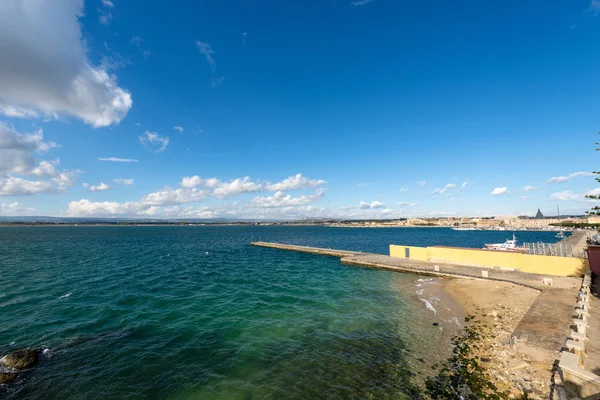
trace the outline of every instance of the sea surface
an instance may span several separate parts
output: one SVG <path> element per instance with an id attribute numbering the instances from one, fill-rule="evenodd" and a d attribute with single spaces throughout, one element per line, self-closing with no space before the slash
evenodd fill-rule
<path id="1" fill-rule="evenodd" d="M 450 354 L 449 339 L 463 318 L 435 288 L 436 280 L 415 275 L 344 266 L 335 258 L 249 246 L 253 239 L 387 254 L 389 244 L 483 247 L 484 243 L 505 241 L 513 232 L 481 231 L 458 231 L 436 228 L 353 228 L 250 226 L 213 227 L 171 226 L 150 227 L 94 226 L 46 227 L 0 227 L 0 356 L 21 347 L 37 347 L 45 349 L 38 367 L 21 374 L 15 384 L 0 386 L 0 398 L 15 399 L 396 399 L 409 398 L 413 386 L 425 376 L 431 365 Z M 518 241 L 558 241 L 552 232 L 517 232 Z"/>

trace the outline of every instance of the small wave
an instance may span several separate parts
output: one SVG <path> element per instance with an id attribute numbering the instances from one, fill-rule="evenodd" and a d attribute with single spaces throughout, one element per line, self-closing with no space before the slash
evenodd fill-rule
<path id="1" fill-rule="evenodd" d="M 431 310 L 435 314 L 437 314 L 437 311 L 429 301 L 424 299 L 418 299 L 425 303 L 427 309 Z"/>
<path id="2" fill-rule="evenodd" d="M 420 289 L 416 291 L 417 296 L 418 295 L 422 295 L 424 293 L 424 289 Z"/>
<path id="3" fill-rule="evenodd" d="M 73 293 L 68 293 L 64 295 L 59 297 L 59 299 L 67 298 Z"/>
<path id="4" fill-rule="evenodd" d="M 450 321 L 450 322 L 454 322 L 460 329 L 461 325 L 457 317 L 455 315 Z"/>
<path id="5" fill-rule="evenodd" d="M 429 282 L 433 281 L 433 278 L 421 278 L 417 279 L 417 282 Z"/>

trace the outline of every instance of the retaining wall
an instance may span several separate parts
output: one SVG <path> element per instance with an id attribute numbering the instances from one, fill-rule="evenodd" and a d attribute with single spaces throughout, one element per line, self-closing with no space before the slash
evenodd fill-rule
<path id="1" fill-rule="evenodd" d="M 579 258 L 533 255 L 502 251 L 448 247 L 422 247 L 395 245 L 390 245 L 390 256 L 396 258 L 408 258 L 420 261 L 428 261 L 444 263 L 451 263 L 471 266 L 513 269 L 528 273 L 533 273 L 560 276 L 582 276 L 589 268 L 589 261 Z"/>
<path id="2" fill-rule="evenodd" d="M 554 376 L 559 399 L 570 399 L 569 392 L 574 392 L 582 399 L 591 399 L 595 400 L 600 398 L 600 377 L 594 373 L 585 369 L 586 343 L 589 341 L 588 336 L 589 322 L 588 324 L 591 290 L 591 272 L 588 271 L 585 275 L 578 297 L 578 306 L 574 309 L 575 318 L 572 324 L 576 329 L 571 331 L 570 337 L 565 344 L 566 350 L 562 352 L 558 366 L 558 376 Z"/>

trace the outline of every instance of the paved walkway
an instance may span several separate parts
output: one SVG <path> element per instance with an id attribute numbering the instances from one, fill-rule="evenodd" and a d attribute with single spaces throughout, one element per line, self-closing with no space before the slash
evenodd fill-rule
<path id="1" fill-rule="evenodd" d="M 588 337 L 589 341 L 586 344 L 586 357 L 583 363 L 585 369 L 598 375 L 600 375 L 600 277 L 596 277 L 592 287 L 592 296 L 590 296 L 590 317 L 588 331 Z"/>
<path id="2" fill-rule="evenodd" d="M 566 238 L 561 242 L 568 245 L 573 245 L 573 253 L 577 255 L 583 255 L 587 247 L 586 239 L 591 235 L 590 231 L 584 230 L 574 230 L 571 235 Z"/>
<path id="3" fill-rule="evenodd" d="M 503 281 L 517 284 L 536 289 L 542 292 L 514 331 L 512 336 L 522 341 L 526 341 L 527 345 L 555 352 L 559 352 L 565 343 L 569 333 L 570 322 L 576 305 L 577 293 L 581 285 L 581 279 L 575 278 L 524 273 L 519 271 L 509 271 L 496 268 L 486 268 L 426 261 L 418 261 L 400 258 L 394 258 L 384 255 L 291 245 L 263 242 L 255 242 L 251 245 L 340 257 L 343 264 L 384 269 L 401 272 Z M 552 286 L 543 285 L 543 278 L 552 278 Z M 482 271 L 488 271 L 488 278 L 482 278 Z M 596 310 L 600 309 L 600 303 Z M 600 321 L 600 316 L 596 319 Z"/>
<path id="4" fill-rule="evenodd" d="M 561 350 L 570 334 L 570 325 L 576 302 L 576 296 L 577 290 L 561 289 L 556 289 L 549 290 L 543 290 L 536 299 L 511 335 L 527 345 L 548 350 L 557 351 Z"/>

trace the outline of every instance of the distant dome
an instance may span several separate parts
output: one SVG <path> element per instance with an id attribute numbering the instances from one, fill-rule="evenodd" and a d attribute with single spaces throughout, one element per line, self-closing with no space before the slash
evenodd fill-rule
<path id="1" fill-rule="evenodd" d="M 544 216 L 541 212 L 539 208 L 538 207 L 537 213 L 535 217 L 535 219 L 543 219 L 544 217 Z"/>

